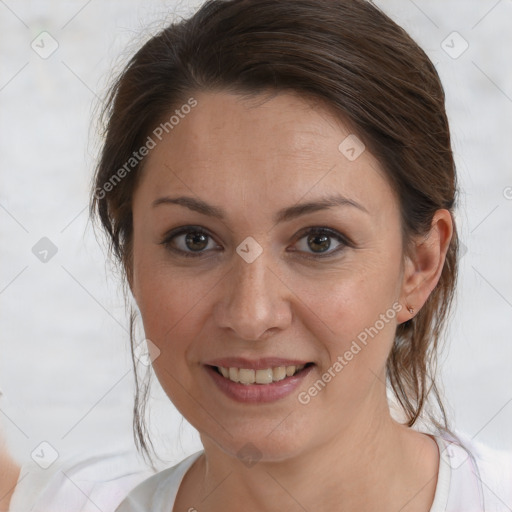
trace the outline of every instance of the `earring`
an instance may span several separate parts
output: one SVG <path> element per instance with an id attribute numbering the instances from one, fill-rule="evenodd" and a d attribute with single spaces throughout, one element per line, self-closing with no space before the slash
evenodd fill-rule
<path id="1" fill-rule="evenodd" d="M 410 314 L 414 314 L 414 308 L 413 308 L 409 306 L 407 306 L 407 310 L 408 310 Z"/>

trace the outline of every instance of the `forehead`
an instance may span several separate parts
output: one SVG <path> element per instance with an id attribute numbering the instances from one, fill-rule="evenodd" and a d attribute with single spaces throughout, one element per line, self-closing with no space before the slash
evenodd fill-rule
<path id="1" fill-rule="evenodd" d="M 295 202 L 303 198 L 316 198 L 337 191 L 376 210 L 394 200 L 393 193 L 378 161 L 368 150 L 362 150 L 361 142 L 341 120 L 320 103 L 291 93 L 282 93 L 269 98 L 261 96 L 250 99 L 224 92 L 193 94 L 198 104 L 165 134 L 146 158 L 143 178 L 139 186 L 149 198 L 161 195 L 163 191 L 218 198 L 218 202 L 236 201 L 236 197 L 251 198 L 258 204 L 272 203 L 277 204 Z"/>

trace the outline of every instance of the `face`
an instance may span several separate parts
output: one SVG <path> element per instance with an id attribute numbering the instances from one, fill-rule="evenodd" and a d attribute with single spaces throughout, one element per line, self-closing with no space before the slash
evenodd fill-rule
<path id="1" fill-rule="evenodd" d="M 131 286 L 143 320 L 146 337 L 155 345 L 153 367 L 164 390 L 188 421 L 198 429 L 205 441 L 234 456 L 248 441 L 256 446 L 264 459 L 278 460 L 309 450 L 377 417 L 387 411 L 384 384 L 386 359 L 393 342 L 402 287 L 402 243 L 398 202 L 375 157 L 355 144 L 349 129 L 326 109 L 291 93 L 251 101 L 231 94 L 218 92 L 196 94 L 197 105 L 151 150 L 133 200 L 133 274 Z"/>

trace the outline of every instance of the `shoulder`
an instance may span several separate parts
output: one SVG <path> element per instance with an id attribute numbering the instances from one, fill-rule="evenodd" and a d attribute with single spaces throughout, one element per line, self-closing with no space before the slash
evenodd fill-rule
<path id="1" fill-rule="evenodd" d="M 477 441 L 463 433 L 457 432 L 456 438 L 446 434 L 437 437 L 441 440 L 440 448 L 445 447 L 441 450 L 440 473 L 444 464 L 449 475 L 448 510 L 464 510 L 492 512 L 508 511 L 512 509 L 512 450 L 499 450 Z"/>
<path id="2" fill-rule="evenodd" d="M 90 456 L 79 454 L 58 459 L 46 469 L 31 461 L 23 464 L 15 491 L 11 500 L 10 512 L 46 512 L 50 510 L 54 512 L 82 512 L 97 511 L 98 507 L 104 512 L 113 512 L 117 506 L 130 490 L 154 472 L 146 468 L 137 455 L 130 451 L 122 451 Z"/>
<path id="3" fill-rule="evenodd" d="M 150 477 L 139 484 L 129 493 L 116 510 L 116 512 L 161 512 L 170 510 L 175 501 L 176 496 L 180 485 L 186 472 L 201 455 L 204 451 L 199 451 L 186 458 L 175 466 L 166 469 Z"/>
<path id="4" fill-rule="evenodd" d="M 512 450 L 498 450 L 481 443 L 473 441 L 469 447 L 474 457 L 476 465 L 476 477 L 481 482 L 484 500 L 487 505 L 486 511 L 495 511 L 508 510 L 512 509 Z"/>

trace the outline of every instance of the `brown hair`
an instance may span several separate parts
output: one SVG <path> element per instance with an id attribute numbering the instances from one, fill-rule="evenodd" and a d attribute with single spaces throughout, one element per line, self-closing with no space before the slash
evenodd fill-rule
<path id="1" fill-rule="evenodd" d="M 428 234 L 436 209 L 448 209 L 453 214 L 457 186 L 443 88 L 435 68 L 425 53 L 404 30 L 370 2 L 363 0 L 209 0 L 190 18 L 172 24 L 150 39 L 132 58 L 111 89 L 103 113 L 106 124 L 105 140 L 95 176 L 91 202 L 91 215 L 97 214 L 109 238 L 110 247 L 130 281 L 132 260 L 132 197 L 144 162 L 138 163 L 107 191 L 106 185 L 167 115 L 182 104 L 195 92 L 220 90 L 246 96 L 267 92 L 292 91 L 323 102 L 351 128 L 380 162 L 397 195 L 400 204 L 405 255 L 411 246 L 413 236 Z M 393 346 L 387 362 L 388 381 L 411 427 L 423 415 L 436 427 L 448 430 L 447 419 L 435 379 L 438 347 L 454 295 L 457 275 L 458 237 L 454 222 L 454 230 L 440 279 L 427 301 L 414 318 L 398 326 Z M 138 448 L 149 455 L 143 418 L 146 388 L 141 401 L 137 382 L 134 416 L 134 430 Z M 436 413 L 424 406 L 431 395 L 435 399 Z"/>

